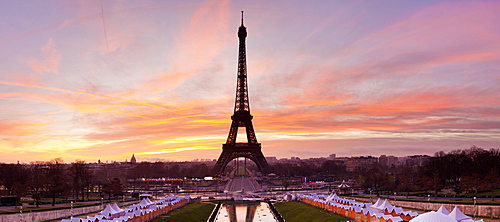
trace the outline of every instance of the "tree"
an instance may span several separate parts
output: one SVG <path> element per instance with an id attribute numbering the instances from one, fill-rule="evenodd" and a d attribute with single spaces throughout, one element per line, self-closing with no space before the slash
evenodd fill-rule
<path id="1" fill-rule="evenodd" d="M 444 183 L 438 172 L 434 172 L 428 175 L 421 175 L 421 177 L 419 177 L 418 183 L 421 189 L 425 190 L 426 191 L 435 191 L 433 192 L 437 195 L 438 192 L 444 187 Z"/>
<path id="2" fill-rule="evenodd" d="M 124 194 L 123 190 L 123 186 L 119 178 L 114 178 L 113 180 L 109 181 L 109 183 L 105 185 L 104 184 L 103 191 L 104 193 L 108 194 L 108 199 L 111 199 L 111 196 L 116 197 L 116 196 L 120 196 Z"/>
<path id="3" fill-rule="evenodd" d="M 334 175 L 337 180 L 338 180 L 348 179 L 344 177 L 347 173 L 346 172 L 346 166 L 342 164 L 338 164 L 334 161 L 333 160 L 329 160 L 322 163 L 320 169 L 322 175 Z"/>
<path id="4" fill-rule="evenodd" d="M 47 186 L 49 193 L 52 198 L 52 206 L 55 206 L 55 200 L 58 196 L 63 194 L 64 193 L 68 190 L 67 181 L 66 177 L 65 176 L 63 165 L 63 161 L 61 158 L 57 158 L 48 162 L 47 181 Z"/>
<path id="5" fill-rule="evenodd" d="M 30 176 L 30 172 L 27 168 L 20 164 L 0 164 L 0 180 L 7 191 L 7 195 L 13 195 L 22 196 L 26 194 L 28 189 L 27 184 L 28 179 Z"/>
<path id="6" fill-rule="evenodd" d="M 381 188 L 387 187 L 390 181 L 389 180 L 389 175 L 381 171 L 382 170 L 378 167 L 373 167 L 365 172 L 360 178 L 362 179 L 361 183 L 364 188 L 370 188 L 376 192 L 378 197 L 379 196 L 379 192 Z"/>
<path id="7" fill-rule="evenodd" d="M 500 171 L 496 168 L 491 168 L 486 175 L 482 180 L 482 183 L 481 183 L 484 188 L 488 190 L 493 190 L 498 187 L 499 187 L 500 181 Z M 492 194 L 491 197 L 492 197 L 492 201 L 494 201 L 494 194 Z"/>
<path id="8" fill-rule="evenodd" d="M 465 176 L 461 178 L 460 183 L 461 190 L 462 189 L 466 191 L 466 192 L 471 193 L 477 194 L 480 183 L 480 179 L 478 174 L 473 173 L 472 175 Z"/>
<path id="9" fill-rule="evenodd" d="M 281 180 L 282 185 L 285 189 L 285 191 L 288 189 L 286 188 L 290 186 L 290 183 L 289 182 L 286 178 Z"/>
<path id="10" fill-rule="evenodd" d="M 396 189 L 401 192 L 405 192 L 407 198 L 410 193 L 410 191 L 413 191 L 415 184 L 414 178 L 413 176 L 414 174 L 410 171 L 411 172 L 403 173 L 399 174 L 397 177 L 397 185 Z"/>
<path id="11" fill-rule="evenodd" d="M 38 208 L 42 197 L 42 193 L 44 190 L 48 182 L 48 178 L 46 176 L 47 174 L 46 163 L 41 161 L 36 161 L 30 163 L 31 176 L 29 180 L 29 187 L 31 191 L 32 195 L 32 197 L 35 201 L 36 205 Z"/>
<path id="12" fill-rule="evenodd" d="M 69 169 L 71 178 L 72 178 L 73 192 L 74 190 L 75 198 L 78 199 L 79 197 L 79 193 L 81 193 L 82 200 L 84 201 L 85 197 L 85 191 L 88 187 L 90 183 L 91 179 L 91 175 L 89 171 L 88 167 L 85 163 L 85 161 L 77 160 L 71 165 Z"/>

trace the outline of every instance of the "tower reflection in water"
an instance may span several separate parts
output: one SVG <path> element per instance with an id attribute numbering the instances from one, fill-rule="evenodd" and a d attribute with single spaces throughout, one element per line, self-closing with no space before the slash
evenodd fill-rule
<path id="1" fill-rule="evenodd" d="M 258 221 L 267 222 L 276 222 L 267 203 L 263 202 L 248 202 L 233 202 L 225 203 L 221 208 L 215 221 L 220 222 L 260 222 Z"/>

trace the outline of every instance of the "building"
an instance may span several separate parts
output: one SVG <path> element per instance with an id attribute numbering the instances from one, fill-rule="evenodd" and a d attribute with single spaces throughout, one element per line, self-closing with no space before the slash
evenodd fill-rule
<path id="1" fill-rule="evenodd" d="M 412 156 L 407 156 L 406 163 L 406 165 L 411 166 L 422 166 L 430 160 L 430 156 L 426 155 L 414 155 Z"/>
<path id="2" fill-rule="evenodd" d="M 137 162 L 134 154 L 133 154 L 130 161 L 131 164 L 136 164 Z"/>
<path id="3" fill-rule="evenodd" d="M 347 158 L 344 163 L 345 163 L 347 172 L 348 171 L 353 171 L 356 169 L 367 169 L 371 167 L 374 164 L 378 163 L 378 158 L 370 156 L 358 156 L 360 157 L 355 157 Z"/>
<path id="4" fill-rule="evenodd" d="M 392 156 L 381 155 L 379 158 L 379 164 L 383 166 L 390 167 L 398 165 L 398 157 Z"/>
<path id="5" fill-rule="evenodd" d="M 278 159 L 275 157 L 265 157 L 267 162 L 271 164 L 278 162 Z"/>

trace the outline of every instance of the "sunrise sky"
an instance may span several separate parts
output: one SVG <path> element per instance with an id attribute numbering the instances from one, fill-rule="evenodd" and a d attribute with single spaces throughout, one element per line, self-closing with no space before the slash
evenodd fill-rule
<path id="1" fill-rule="evenodd" d="M 281 158 L 295 156 L 303 158 L 327 156 L 334 153 L 338 156 L 432 154 L 440 150 L 466 149 L 474 145 L 487 149 L 500 147 L 500 1 L 492 1 L 169 1 L 85 0 L 27 1 L 0 1 L 0 153 L 0 162 L 25 162 L 63 158 L 67 163 L 79 159 L 89 162 L 110 160 L 123 161 L 135 153 L 138 161 L 212 159 L 218 158 L 229 131 L 235 96 L 238 46 L 237 30 L 240 23 L 240 11 L 245 10 L 245 25 L 248 31 L 247 58 L 250 106 L 257 138 L 262 145 L 264 155 Z"/>

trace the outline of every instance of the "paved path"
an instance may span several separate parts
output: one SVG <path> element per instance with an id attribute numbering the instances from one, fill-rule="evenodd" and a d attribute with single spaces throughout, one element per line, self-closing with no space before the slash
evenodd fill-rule
<path id="1" fill-rule="evenodd" d="M 228 191 L 231 192 L 253 192 L 258 189 L 257 188 L 256 186 L 257 182 L 253 179 L 249 178 L 234 178 L 230 183 L 230 184 L 228 187 Z"/>

